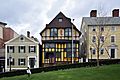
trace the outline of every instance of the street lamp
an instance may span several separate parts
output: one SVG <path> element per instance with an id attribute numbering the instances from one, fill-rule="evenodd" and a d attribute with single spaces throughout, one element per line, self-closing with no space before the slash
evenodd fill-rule
<path id="1" fill-rule="evenodd" d="M 10 72 L 11 70 L 11 69 L 12 57 L 10 55 L 9 59 L 10 67 Z"/>
<path id="2" fill-rule="evenodd" d="M 91 63 L 92 61 L 92 48 L 90 46 L 91 58 Z"/>

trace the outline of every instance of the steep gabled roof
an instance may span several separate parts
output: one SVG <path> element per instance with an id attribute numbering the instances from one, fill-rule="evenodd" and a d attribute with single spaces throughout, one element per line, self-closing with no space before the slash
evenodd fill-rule
<path id="1" fill-rule="evenodd" d="M 22 36 L 33 42 L 38 44 L 39 42 L 36 41 L 30 38 L 23 35 L 20 35 L 4 43 L 7 44 L 9 43 Z"/>
<path id="2" fill-rule="evenodd" d="M 42 31 L 40 34 L 40 35 L 48 28 L 55 28 L 53 27 L 58 28 L 63 28 L 72 27 L 72 24 L 76 30 L 80 33 L 80 32 L 76 27 L 71 21 L 71 19 L 67 17 L 61 12 L 59 12 L 55 18 L 48 24 L 46 24 L 46 26 Z M 59 22 L 58 19 L 62 19 L 62 22 Z"/>

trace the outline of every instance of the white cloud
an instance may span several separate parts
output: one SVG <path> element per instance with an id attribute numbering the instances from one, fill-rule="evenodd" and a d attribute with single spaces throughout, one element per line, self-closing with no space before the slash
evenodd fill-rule
<path id="1" fill-rule="evenodd" d="M 74 23 L 77 27 L 78 29 L 80 28 L 81 20 L 82 17 L 89 16 L 89 11 L 90 13 L 91 9 L 98 9 L 98 7 L 102 4 L 104 9 L 105 8 L 108 12 L 108 15 L 111 16 L 111 12 L 113 8 L 120 8 L 120 4 L 119 6 L 120 0 L 109 0 L 111 1 L 105 0 L 28 0 L 1 0 L 0 10 L 0 21 L 4 21 L 8 23 L 8 27 L 10 24 L 10 27 L 14 29 L 14 30 L 20 34 L 26 34 L 26 31 L 31 31 L 31 34 L 40 39 L 40 35 L 39 34 L 44 28 L 46 24 L 47 24 L 61 11 L 68 17 L 72 19 L 74 18 L 75 19 Z"/>

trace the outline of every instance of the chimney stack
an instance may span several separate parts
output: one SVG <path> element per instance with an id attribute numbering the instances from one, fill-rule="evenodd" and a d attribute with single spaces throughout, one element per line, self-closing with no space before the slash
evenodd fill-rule
<path id="1" fill-rule="evenodd" d="M 90 17 L 97 17 L 97 10 L 91 10 L 90 15 Z"/>
<path id="2" fill-rule="evenodd" d="M 119 9 L 114 9 L 112 12 L 112 17 L 119 17 Z"/>
<path id="3" fill-rule="evenodd" d="M 27 37 L 31 38 L 30 37 L 30 33 L 31 32 L 27 31 Z"/>

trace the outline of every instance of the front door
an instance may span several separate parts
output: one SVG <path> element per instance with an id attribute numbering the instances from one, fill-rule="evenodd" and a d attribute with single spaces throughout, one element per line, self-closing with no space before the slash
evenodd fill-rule
<path id="1" fill-rule="evenodd" d="M 111 58 L 115 58 L 115 49 L 111 49 Z"/>
<path id="2" fill-rule="evenodd" d="M 29 58 L 29 62 L 30 68 L 34 68 L 35 62 L 35 58 Z"/>

